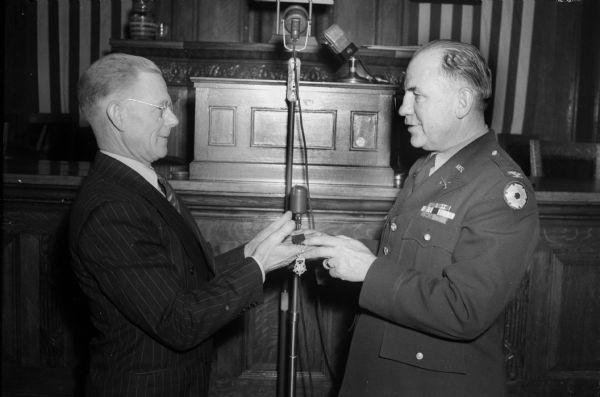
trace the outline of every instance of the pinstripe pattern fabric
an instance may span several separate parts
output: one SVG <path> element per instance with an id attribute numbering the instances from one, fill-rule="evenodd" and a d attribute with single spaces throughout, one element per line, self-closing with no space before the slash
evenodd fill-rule
<path id="1" fill-rule="evenodd" d="M 246 309 L 262 300 L 262 276 L 258 265 L 251 259 L 244 259 L 242 247 L 214 258 L 208 244 L 199 233 L 192 233 L 191 228 L 162 195 L 134 171 L 118 161 L 99 152 L 72 208 L 70 223 L 70 247 L 74 269 L 82 289 L 89 298 L 91 319 L 98 332 L 91 341 L 91 359 L 87 393 L 94 396 L 206 396 L 211 356 L 211 335 Z"/>

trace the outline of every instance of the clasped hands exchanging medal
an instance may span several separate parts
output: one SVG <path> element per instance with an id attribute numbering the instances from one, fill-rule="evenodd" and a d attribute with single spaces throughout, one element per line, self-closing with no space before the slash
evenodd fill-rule
<path id="1" fill-rule="evenodd" d="M 295 223 L 291 219 L 291 213 L 288 211 L 272 223 L 247 244 L 245 251 L 248 256 L 252 256 L 259 262 L 267 265 L 266 272 L 285 266 L 298 257 L 302 257 L 308 260 L 319 260 L 332 277 L 355 282 L 363 281 L 369 269 L 376 257 L 363 243 L 355 239 L 342 235 L 334 236 L 314 230 L 305 229 L 294 231 Z M 303 238 L 293 238 L 301 234 Z M 300 240 L 299 245 L 292 242 Z"/>

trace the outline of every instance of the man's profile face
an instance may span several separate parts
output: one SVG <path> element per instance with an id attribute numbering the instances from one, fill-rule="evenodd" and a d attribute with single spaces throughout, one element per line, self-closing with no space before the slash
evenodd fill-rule
<path id="1" fill-rule="evenodd" d="M 170 105 L 171 101 L 165 81 L 160 74 L 143 72 L 138 75 L 137 81 L 127 92 L 127 97 L 136 101 L 124 100 L 120 103 L 124 107 L 125 122 L 122 134 L 125 147 L 131 157 L 147 165 L 167 155 L 167 147 L 168 137 L 172 128 L 178 124 L 178 119 L 169 108 L 163 111 L 147 104 L 153 104 L 159 106 Z M 147 102 L 142 103 L 137 101 Z"/>
<path id="2" fill-rule="evenodd" d="M 451 147 L 456 143 L 453 134 L 455 124 L 457 120 L 454 113 L 456 97 L 456 87 L 441 75 L 439 69 L 441 52 L 437 49 L 430 49 L 419 54 L 411 60 L 407 69 L 405 80 L 405 93 L 402 104 L 398 113 L 405 118 L 405 122 L 411 135 L 411 145 L 418 148 L 422 148 L 429 151 L 443 151 Z"/>

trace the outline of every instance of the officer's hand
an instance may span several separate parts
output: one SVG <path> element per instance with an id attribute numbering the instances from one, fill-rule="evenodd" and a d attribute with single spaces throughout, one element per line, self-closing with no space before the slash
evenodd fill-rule
<path id="1" fill-rule="evenodd" d="M 359 241 L 345 236 L 324 236 L 308 237 L 303 243 L 308 246 L 317 246 L 305 254 L 306 258 L 325 258 L 323 265 L 329 272 L 332 277 L 339 278 L 343 280 L 357 282 L 364 281 L 366 275 L 370 267 L 376 258 L 369 249 L 369 248 Z"/>

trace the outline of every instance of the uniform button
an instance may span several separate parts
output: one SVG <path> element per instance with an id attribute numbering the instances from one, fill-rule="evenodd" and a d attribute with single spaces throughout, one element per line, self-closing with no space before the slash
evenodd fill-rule
<path id="1" fill-rule="evenodd" d="M 428 233 L 426 234 L 425 234 L 423 238 L 425 239 L 423 240 L 429 241 L 431 239 L 431 235 Z"/>
<path id="2" fill-rule="evenodd" d="M 393 232 L 397 230 L 397 225 L 395 223 L 391 223 L 390 228 L 392 232 Z"/>
<path id="3" fill-rule="evenodd" d="M 389 251 L 389 249 L 387 246 L 383 248 L 383 251 L 384 255 L 388 255 Z"/>
<path id="4" fill-rule="evenodd" d="M 419 352 L 416 355 L 416 359 L 418 360 L 422 360 L 424 356 L 423 353 Z"/>
<path id="5" fill-rule="evenodd" d="M 225 308 L 226 311 L 230 311 L 228 310 L 230 309 L 228 305 L 226 305 Z"/>
<path id="6" fill-rule="evenodd" d="M 497 150 L 493 150 L 491 154 L 494 156 L 495 156 L 499 153 L 498 152 Z"/>

